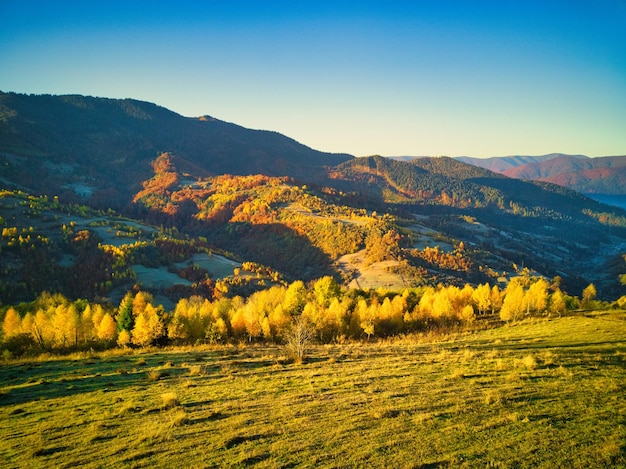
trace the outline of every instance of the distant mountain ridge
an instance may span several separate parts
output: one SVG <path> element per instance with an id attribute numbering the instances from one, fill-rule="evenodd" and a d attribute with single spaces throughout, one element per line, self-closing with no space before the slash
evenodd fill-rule
<path id="1" fill-rule="evenodd" d="M 539 163 L 564 156 L 570 156 L 573 158 L 587 159 L 588 157 L 584 155 L 566 155 L 559 153 L 553 153 L 539 156 L 517 155 L 484 158 L 468 157 L 457 157 L 457 159 L 466 163 L 485 168 L 495 172 L 502 173 L 510 169 L 529 164 Z"/>
<path id="2" fill-rule="evenodd" d="M 5 174 L 35 190 L 54 190 L 61 194 L 69 181 L 93 187 L 93 192 L 106 191 L 110 201 L 112 190 L 127 199 L 138 187 L 137 183 L 151 176 L 151 161 L 165 151 L 178 156 L 179 162 L 203 170 L 200 175 L 215 174 L 249 174 L 254 173 L 276 176 L 306 177 L 312 179 L 324 174 L 323 167 L 335 165 L 353 158 L 351 155 L 326 153 L 312 149 L 276 132 L 249 129 L 206 116 L 195 118 L 185 117 L 152 103 L 128 99 L 97 98 L 77 95 L 29 95 L 0 92 L 0 162 Z"/>
<path id="3" fill-rule="evenodd" d="M 541 156 L 514 156 L 485 158 L 459 157 L 458 160 L 470 164 L 488 169 L 516 179 L 535 180 L 549 182 L 569 188 L 585 194 L 601 194 L 626 195 L 626 156 L 612 156 L 591 158 L 584 155 L 568 155 L 555 153 Z"/>

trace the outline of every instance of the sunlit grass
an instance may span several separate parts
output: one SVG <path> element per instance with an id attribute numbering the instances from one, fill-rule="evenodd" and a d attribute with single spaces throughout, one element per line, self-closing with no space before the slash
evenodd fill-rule
<path id="1" fill-rule="evenodd" d="M 445 337 L 409 336 L 379 343 L 315 346 L 302 365 L 289 362 L 282 347 L 232 346 L 121 352 L 5 362 L 0 372 L 0 459 L 5 467 L 290 467 L 626 467 L 626 400 L 626 317 L 616 314 L 529 322 L 491 330 Z"/>

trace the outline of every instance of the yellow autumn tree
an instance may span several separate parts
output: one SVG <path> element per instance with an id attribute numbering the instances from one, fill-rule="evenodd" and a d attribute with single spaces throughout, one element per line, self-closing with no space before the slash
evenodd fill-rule
<path id="1" fill-rule="evenodd" d="M 317 304 L 324 307 L 328 307 L 332 299 L 340 296 L 341 292 L 340 288 L 335 279 L 329 276 L 326 276 L 321 278 L 314 283 L 313 290 L 314 294 Z"/>
<path id="2" fill-rule="evenodd" d="M 307 291 L 303 281 L 299 280 L 290 284 L 285 292 L 283 304 L 283 310 L 291 316 L 301 314 L 307 302 Z"/>
<path id="3" fill-rule="evenodd" d="M 348 313 L 351 303 L 350 299 L 346 298 L 340 300 L 334 297 L 324 314 L 325 320 L 329 325 L 328 329 L 331 340 L 339 336 L 347 333 L 348 319 Z"/>
<path id="4" fill-rule="evenodd" d="M 271 335 L 274 338 L 282 337 L 287 328 L 291 322 L 291 315 L 287 313 L 283 305 L 279 303 L 269 315 L 268 317 Z"/>
<path id="5" fill-rule="evenodd" d="M 51 312 L 51 324 L 53 332 L 53 345 L 59 347 L 66 347 L 73 344 L 73 339 L 76 333 L 76 329 L 77 323 L 75 317 L 75 308 L 71 309 L 63 304 L 59 304 Z"/>
<path id="6" fill-rule="evenodd" d="M 147 346 L 153 343 L 153 342 L 164 335 L 164 328 L 163 323 L 156 310 L 149 302 L 145 307 L 144 311 L 137 316 L 135 320 L 135 324 L 131 334 L 131 340 L 133 344 L 141 346 Z"/>
<path id="7" fill-rule="evenodd" d="M 117 327 L 116 323 L 114 319 L 109 313 L 105 313 L 100 322 L 97 329 L 97 337 L 101 340 L 108 342 L 112 342 L 116 339 L 117 333 Z"/>
<path id="8" fill-rule="evenodd" d="M 51 306 L 48 313 L 42 309 L 38 309 L 33 318 L 30 329 L 31 334 L 42 350 L 48 348 L 53 345 L 55 334 L 48 317 L 54 313 L 55 307 Z"/>
<path id="9" fill-rule="evenodd" d="M 257 308 L 255 308 L 255 304 L 249 303 L 243 308 L 243 318 L 246 331 L 248 335 L 248 340 L 251 341 L 252 339 L 260 336 L 262 331 L 261 326 L 261 321 L 262 317 L 259 316 L 259 312 Z"/>
<path id="10" fill-rule="evenodd" d="M 485 314 L 487 310 L 489 310 L 491 306 L 491 288 L 488 283 L 480 285 L 473 290 L 472 299 L 478 310 L 479 314 Z"/>
<path id="11" fill-rule="evenodd" d="M 368 307 L 365 300 L 360 301 L 357 306 L 359 313 L 360 324 L 362 331 L 367 335 L 368 341 L 376 332 L 376 328 L 379 317 L 379 305 L 377 297 L 373 296 L 371 303 Z"/>
<path id="12" fill-rule="evenodd" d="M 443 319 L 450 318 L 454 316 L 454 309 L 453 304 L 450 297 L 448 289 L 442 287 L 437 290 L 432 306 L 432 317 L 436 319 Z"/>
<path id="13" fill-rule="evenodd" d="M 500 318 L 504 321 L 510 321 L 519 319 L 523 313 L 525 308 L 525 294 L 524 289 L 520 282 L 511 281 L 505 290 L 505 294 L 502 306 L 500 312 Z"/>
<path id="14" fill-rule="evenodd" d="M 595 285 L 591 282 L 583 291 L 581 300 L 583 308 L 588 308 L 592 307 L 592 301 L 595 300 L 597 293 Z"/>
<path id="15" fill-rule="evenodd" d="M 503 298 L 503 294 L 498 285 L 494 285 L 491 290 L 491 296 L 490 300 L 491 308 L 491 313 L 493 314 L 502 307 Z"/>
<path id="16" fill-rule="evenodd" d="M 35 335 L 33 333 L 34 325 L 34 321 L 35 317 L 34 316 L 31 312 L 27 312 L 22 319 L 21 326 L 21 333 L 30 334 L 33 339 L 35 339 Z"/>
<path id="17" fill-rule="evenodd" d="M 468 323 L 470 323 L 474 321 L 476 317 L 474 309 L 472 305 L 468 303 L 462 310 L 460 316 L 462 320 Z"/>
<path id="18" fill-rule="evenodd" d="M 135 295 L 132 301 L 132 309 L 133 315 L 137 316 L 142 313 L 143 313 L 147 305 L 153 303 L 153 296 L 149 293 L 142 291 L 138 291 Z"/>
<path id="19" fill-rule="evenodd" d="M 311 326 L 321 342 L 324 342 L 324 336 L 325 332 L 324 327 L 324 307 L 320 305 L 316 302 L 307 302 L 304 307 L 302 314 L 300 316 L 304 317 L 309 325 Z M 298 316 L 293 316 L 294 319 Z"/>
<path id="20" fill-rule="evenodd" d="M 2 328 L 4 335 L 5 340 L 22 332 L 21 326 L 22 320 L 20 316 L 14 308 L 10 307 L 6 312 L 3 322 Z"/>
<path id="21" fill-rule="evenodd" d="M 118 346 L 123 347 L 128 347 L 131 343 L 131 334 L 126 329 L 122 329 L 119 333 L 118 335 L 117 342 Z"/>
<path id="22" fill-rule="evenodd" d="M 167 328 L 167 332 L 168 338 L 176 340 L 181 340 L 185 341 L 189 340 L 189 329 L 187 319 L 182 311 L 181 305 L 182 299 L 177 304 L 174 312 L 170 320 Z"/>
<path id="23" fill-rule="evenodd" d="M 83 311 L 80 315 L 80 320 L 79 341 L 82 343 L 87 343 L 93 340 L 97 335 L 97 330 L 93 324 L 93 310 L 91 305 L 87 303 L 87 305 Z"/>
<path id="24" fill-rule="evenodd" d="M 101 321 L 104 316 L 105 312 L 103 307 L 99 304 L 95 304 L 91 309 L 91 319 L 93 327 L 93 328 L 96 332 L 96 334 Z"/>
<path id="25" fill-rule="evenodd" d="M 433 317 L 433 306 L 436 296 L 436 290 L 432 287 L 427 287 L 424 291 L 422 295 L 418 304 L 419 317 L 424 319 L 428 318 Z"/>
<path id="26" fill-rule="evenodd" d="M 239 307 L 239 308 L 231 310 L 230 322 L 234 337 L 243 337 L 246 333 L 246 320 L 245 322 L 243 307 Z"/>
<path id="27" fill-rule="evenodd" d="M 542 313 L 546 310 L 548 302 L 548 291 L 549 283 L 544 278 L 540 278 L 531 284 L 526 292 L 527 314 L 534 313 Z"/>
<path id="28" fill-rule="evenodd" d="M 557 288 L 550 297 L 549 305 L 549 309 L 551 313 L 556 314 L 559 318 L 564 313 L 566 309 L 566 305 L 564 295 L 562 291 Z"/>
<path id="29" fill-rule="evenodd" d="M 396 295 L 393 301 L 387 296 L 380 305 L 378 311 L 378 316 L 377 321 L 381 334 L 386 335 L 392 335 L 400 332 L 403 325 L 403 314 L 404 310 L 402 306 L 403 300 L 402 296 Z"/>
<path id="30" fill-rule="evenodd" d="M 145 315 L 142 313 L 135 318 L 134 326 L 131 332 L 131 342 L 136 345 L 142 346 L 146 346 L 150 344 L 151 338 L 149 330 L 148 321 Z"/>

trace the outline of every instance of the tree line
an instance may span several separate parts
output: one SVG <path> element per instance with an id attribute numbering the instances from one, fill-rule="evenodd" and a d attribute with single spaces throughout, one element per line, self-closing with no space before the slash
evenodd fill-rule
<path id="1" fill-rule="evenodd" d="M 298 280 L 288 285 L 277 285 L 254 293 L 246 298 L 239 296 L 208 299 L 199 295 L 181 299 L 170 312 L 155 304 L 153 296 L 146 291 L 128 292 L 117 307 L 80 300 L 72 302 L 62 295 L 44 293 L 32 303 L 9 307 L 4 311 L 0 348 L 7 357 L 45 351 L 64 351 L 94 348 L 133 347 L 234 342 L 260 342 L 283 343 L 293 321 L 306 320 L 319 343 L 326 343 L 379 338 L 403 334 L 461 327 L 482 318 L 517 321 L 530 316 L 560 315 L 571 309 L 605 307 L 596 298 L 595 286 L 591 284 L 583 291 L 580 298 L 563 293 L 556 282 L 548 282 L 545 278 L 522 275 L 511 280 L 505 288 L 485 283 L 477 286 L 431 286 L 408 289 L 402 291 L 342 289 L 332 277 L 324 277 L 308 284 Z M 626 308 L 625 296 L 615 303 L 617 307 Z"/>

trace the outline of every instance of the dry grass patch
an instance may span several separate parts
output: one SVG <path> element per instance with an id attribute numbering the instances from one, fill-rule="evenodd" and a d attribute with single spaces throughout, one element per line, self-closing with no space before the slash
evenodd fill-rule
<path id="1" fill-rule="evenodd" d="M 489 406 L 502 404 L 505 401 L 503 392 L 499 389 L 489 389 L 484 392 L 484 403 Z"/>
<path id="2" fill-rule="evenodd" d="M 561 378 L 564 378 L 570 380 L 574 377 L 574 373 L 562 365 L 555 369 L 555 375 Z"/>
<path id="3" fill-rule="evenodd" d="M 466 374 L 464 370 L 462 370 L 464 369 L 459 367 L 452 370 L 450 377 L 453 379 L 461 379 L 465 378 Z"/>
<path id="4" fill-rule="evenodd" d="M 537 369 L 538 363 L 536 359 L 532 354 L 529 354 L 520 359 L 515 359 L 514 363 L 516 369 L 522 368 L 531 371 Z"/>
<path id="5" fill-rule="evenodd" d="M 498 360 L 497 358 L 495 365 L 495 369 L 498 371 L 504 371 L 508 370 L 508 367 L 504 359 L 500 358 Z"/>
<path id="6" fill-rule="evenodd" d="M 133 401 L 128 401 L 130 402 L 125 402 L 119 409 L 119 413 L 117 413 L 121 416 L 125 416 L 124 415 L 137 413 L 142 411 L 142 407 Z"/>
<path id="7" fill-rule="evenodd" d="M 180 406 L 180 400 L 175 392 L 168 392 L 161 395 L 161 403 L 162 401 L 161 409 L 168 409 Z"/>
<path id="8" fill-rule="evenodd" d="M 188 424 L 190 421 L 186 411 L 182 409 L 178 409 L 173 412 L 169 417 L 169 423 L 170 427 L 179 427 Z"/>
<path id="9" fill-rule="evenodd" d="M 544 366 L 549 367 L 556 366 L 558 359 L 557 355 L 552 351 L 550 350 L 545 350 L 540 354 L 539 358 L 542 362 Z"/>
<path id="10" fill-rule="evenodd" d="M 153 382 L 160 380 L 161 378 L 165 376 L 162 371 L 162 370 L 157 369 L 153 369 L 146 372 L 146 376 L 148 380 L 148 381 Z"/>

